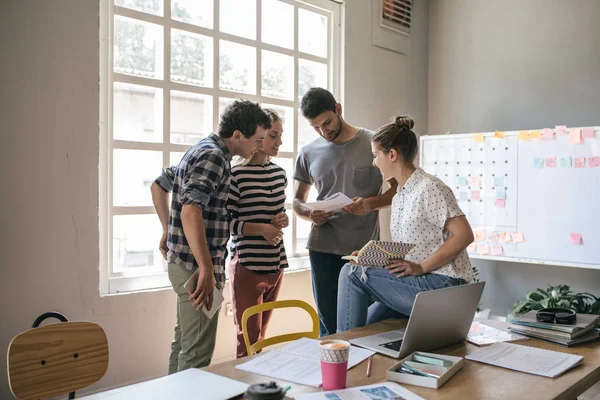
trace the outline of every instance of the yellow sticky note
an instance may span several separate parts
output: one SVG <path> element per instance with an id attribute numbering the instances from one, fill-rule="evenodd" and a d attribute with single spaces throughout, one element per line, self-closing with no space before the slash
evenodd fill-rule
<path id="1" fill-rule="evenodd" d="M 512 241 L 511 234 L 508 232 L 502 232 L 500 236 L 501 236 L 501 241 L 507 243 Z"/>
<path id="2" fill-rule="evenodd" d="M 501 139 L 505 138 L 505 136 L 504 132 L 496 131 L 495 130 L 494 136 L 495 138 L 499 138 Z"/>
<path id="3" fill-rule="evenodd" d="M 474 138 L 475 142 L 479 143 L 483 143 L 485 140 L 484 135 L 482 134 L 476 133 L 474 136 Z"/>
<path id="4" fill-rule="evenodd" d="M 524 130 L 518 132 L 518 140 L 525 141 L 531 140 L 530 139 L 529 131 L 524 131 Z"/>
<path id="5" fill-rule="evenodd" d="M 540 131 L 538 130 L 533 130 L 535 131 L 531 131 L 530 135 L 530 139 L 541 139 L 542 135 Z"/>

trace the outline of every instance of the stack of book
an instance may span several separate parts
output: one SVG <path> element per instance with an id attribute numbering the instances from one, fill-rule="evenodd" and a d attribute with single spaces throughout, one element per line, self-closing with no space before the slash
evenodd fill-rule
<path id="1" fill-rule="evenodd" d="M 567 346 L 571 346 L 591 342 L 600 339 L 600 331 L 595 328 L 600 316 L 587 314 L 577 314 L 575 323 L 570 325 L 562 324 L 539 322 L 536 319 L 536 311 L 531 311 L 525 314 L 520 315 L 514 318 L 509 328 L 513 332 L 528 336 L 537 338 Z"/>

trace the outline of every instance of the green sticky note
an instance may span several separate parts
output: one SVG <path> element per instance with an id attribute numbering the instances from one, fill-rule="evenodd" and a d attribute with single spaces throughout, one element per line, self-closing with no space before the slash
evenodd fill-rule
<path id="1" fill-rule="evenodd" d="M 416 354 L 413 355 L 413 360 L 416 362 L 444 367 L 449 367 L 453 365 L 452 361 L 433 357 Z"/>
<path id="2" fill-rule="evenodd" d="M 572 166 L 572 158 L 569 156 L 563 156 L 565 157 L 560 157 L 560 161 L 559 164 L 561 168 L 571 168 Z"/>
<path id="3" fill-rule="evenodd" d="M 543 169 L 544 167 L 544 159 L 542 158 L 534 158 L 534 168 L 538 168 Z"/>
<path id="4" fill-rule="evenodd" d="M 469 199 L 469 193 L 464 191 L 463 190 L 460 194 L 459 201 L 468 201 Z"/>
<path id="5" fill-rule="evenodd" d="M 504 178 L 502 177 L 495 177 L 494 180 L 494 186 L 504 186 Z"/>
<path id="6" fill-rule="evenodd" d="M 467 186 L 468 184 L 467 178 L 463 176 L 459 176 L 461 177 L 458 177 L 458 182 L 456 183 L 460 186 Z"/>
<path id="7" fill-rule="evenodd" d="M 504 187 L 500 187 L 496 188 L 496 198 L 499 199 L 505 199 L 506 197 L 506 192 Z"/>

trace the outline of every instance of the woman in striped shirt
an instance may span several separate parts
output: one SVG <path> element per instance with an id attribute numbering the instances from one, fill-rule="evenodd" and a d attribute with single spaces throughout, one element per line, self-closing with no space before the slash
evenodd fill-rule
<path id="1" fill-rule="evenodd" d="M 232 167 L 231 174 L 231 189 L 227 203 L 227 207 L 231 217 L 230 226 L 232 237 L 231 247 L 232 253 L 229 271 L 231 287 L 232 305 L 237 336 L 236 358 L 245 357 L 247 353 L 241 326 L 242 313 L 248 308 L 255 305 L 276 300 L 282 284 L 283 268 L 287 268 L 287 260 L 282 237 L 282 229 L 288 226 L 289 221 L 284 209 L 287 178 L 283 169 L 271 161 L 271 157 L 276 156 L 282 143 L 282 120 L 276 112 L 269 109 L 264 109 L 271 118 L 272 127 L 268 132 L 261 149 L 248 160 L 243 161 Z M 268 311 L 251 317 L 248 321 L 247 328 L 250 344 L 264 339 L 268 323 L 272 313 Z"/>

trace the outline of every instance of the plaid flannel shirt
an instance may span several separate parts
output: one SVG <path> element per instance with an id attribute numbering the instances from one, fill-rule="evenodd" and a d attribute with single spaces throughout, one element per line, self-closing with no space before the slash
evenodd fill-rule
<path id="1" fill-rule="evenodd" d="M 219 289 L 223 288 L 225 281 L 225 260 L 227 256 L 227 244 L 229 237 L 229 219 L 227 209 L 227 200 L 230 187 L 231 163 L 232 155 L 219 136 L 213 134 L 201 140 L 184 155 L 178 166 L 172 166 L 164 170 L 159 178 L 155 182 L 164 190 L 168 192 L 172 191 L 172 198 L 168 229 L 168 261 L 177 263 L 190 270 L 194 270 L 198 265 L 184 235 L 181 217 L 182 205 L 196 205 L 202 210 L 208 247 L 214 267 L 214 275 Z"/>

